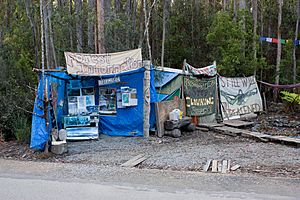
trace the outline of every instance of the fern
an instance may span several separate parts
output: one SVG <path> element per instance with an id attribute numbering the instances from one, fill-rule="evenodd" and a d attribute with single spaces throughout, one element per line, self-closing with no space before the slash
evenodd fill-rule
<path id="1" fill-rule="evenodd" d="M 286 91 L 282 91 L 281 93 L 283 96 L 281 98 L 289 103 L 294 104 L 299 104 L 300 106 L 300 95 L 295 93 L 291 93 Z"/>
<path id="2" fill-rule="evenodd" d="M 291 93 L 286 91 L 282 91 L 281 94 L 282 94 L 281 98 L 287 103 L 287 107 L 286 111 L 290 111 L 294 112 L 297 105 L 300 105 L 300 95 L 295 93 Z"/>

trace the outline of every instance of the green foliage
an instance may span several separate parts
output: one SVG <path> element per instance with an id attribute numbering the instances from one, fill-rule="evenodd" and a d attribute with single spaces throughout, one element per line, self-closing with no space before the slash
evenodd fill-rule
<path id="1" fill-rule="evenodd" d="M 286 91 L 281 91 L 281 94 L 284 96 L 280 97 L 287 102 L 292 104 L 296 104 L 300 105 L 300 95 L 295 93 L 291 93 Z"/>
<path id="2" fill-rule="evenodd" d="M 256 64 L 253 59 L 252 42 L 251 36 L 252 30 L 251 23 L 247 23 L 245 30 L 243 27 L 243 22 L 242 17 L 239 22 L 234 22 L 231 15 L 226 12 L 218 12 L 216 15 L 209 32 L 206 37 L 207 41 L 211 46 L 215 50 L 213 54 L 217 62 L 219 69 L 220 73 L 225 76 L 235 76 L 252 75 Z M 245 21 L 251 20 L 248 12 L 242 12 L 238 15 L 245 15 Z M 263 59 L 258 61 L 259 62 L 263 62 Z"/>
<path id="3" fill-rule="evenodd" d="M 173 68 L 182 68 L 183 59 L 187 59 L 187 62 L 197 67 L 201 67 L 206 66 L 213 63 L 214 59 L 211 55 L 212 49 L 211 50 L 206 41 L 206 36 L 211 25 L 214 13 L 209 10 L 205 11 L 204 2 L 200 1 L 197 5 L 194 1 L 185 0 L 181 1 L 176 1 L 172 4 L 171 9 L 169 23 L 167 30 L 166 41 L 165 54 L 165 60 L 166 66 L 169 66 Z M 161 30 L 162 21 L 159 25 Z M 158 48 L 157 51 L 161 51 Z M 161 42 L 160 40 L 157 41 Z"/>
<path id="4" fill-rule="evenodd" d="M 29 143 L 30 139 L 30 127 L 31 127 L 29 122 L 26 116 L 23 115 L 19 115 L 17 119 L 15 120 L 14 125 L 14 132 L 13 132 L 15 137 L 19 143 Z"/>
<path id="5" fill-rule="evenodd" d="M 0 111 L 0 131 L 4 136 L 7 139 L 14 137 L 14 133 L 18 128 L 22 129 L 25 128 L 28 135 L 28 132 L 24 125 L 26 120 L 27 128 L 32 116 L 24 112 L 24 110 L 31 111 L 33 106 L 34 92 L 30 91 L 28 87 L 35 87 L 37 80 L 36 75 L 32 72 L 32 68 L 34 65 L 34 48 L 31 35 L 31 31 L 28 20 L 25 13 L 25 7 L 20 2 L 9 3 L 11 7 L 10 24 L 11 28 L 7 29 L 3 32 L 2 45 L 0 49 Z M 20 141 L 27 142 L 25 135 L 24 138 L 18 137 Z M 25 121 L 16 123 L 21 117 Z"/>
<path id="6" fill-rule="evenodd" d="M 292 93 L 286 91 L 282 91 L 280 92 L 282 96 L 281 95 L 282 100 L 284 100 L 287 104 L 287 111 L 295 111 L 296 106 L 299 105 L 300 105 L 300 94 Z"/>

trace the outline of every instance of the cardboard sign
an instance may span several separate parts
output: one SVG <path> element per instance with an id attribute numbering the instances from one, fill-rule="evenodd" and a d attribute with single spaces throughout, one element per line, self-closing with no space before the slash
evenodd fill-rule
<path id="1" fill-rule="evenodd" d="M 255 77 L 251 76 L 252 77 L 238 78 L 233 78 L 219 77 L 220 98 L 221 102 L 222 113 L 224 120 L 229 119 L 239 118 L 241 115 L 261 111 L 263 110 L 262 101 Z"/>
<path id="2" fill-rule="evenodd" d="M 65 52 L 65 56 L 67 68 L 67 72 L 72 75 L 95 76 L 117 74 L 124 72 L 127 72 L 138 69 L 142 67 L 142 58 L 141 49 L 132 50 L 121 52 L 116 53 L 98 54 L 91 54 L 77 53 Z"/>
<path id="3" fill-rule="evenodd" d="M 185 77 L 184 80 L 184 89 L 186 104 L 186 111 L 188 116 L 204 116 L 212 114 L 216 112 L 216 78 L 206 78 L 198 79 L 194 77 L 189 78 Z"/>

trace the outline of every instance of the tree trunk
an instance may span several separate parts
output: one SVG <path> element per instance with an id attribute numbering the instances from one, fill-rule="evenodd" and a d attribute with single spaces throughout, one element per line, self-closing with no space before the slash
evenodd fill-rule
<path id="1" fill-rule="evenodd" d="M 104 42 L 104 22 L 105 24 L 104 17 L 104 4 L 103 0 L 97 0 L 97 27 L 98 25 L 97 30 L 98 30 L 97 37 L 98 53 L 104 53 L 106 52 Z"/>
<path id="2" fill-rule="evenodd" d="M 277 35 L 278 42 L 277 47 L 277 52 L 276 65 L 276 69 L 275 84 L 278 85 L 280 80 L 280 71 L 281 55 L 282 51 L 281 36 L 281 30 L 282 16 L 282 12 L 283 0 L 278 0 L 279 11 L 278 12 L 278 18 Z M 278 90 L 276 89 L 274 92 L 274 101 L 277 101 L 278 94 Z"/>
<path id="3" fill-rule="evenodd" d="M 213 10 L 216 11 L 216 0 L 213 0 L 213 4 L 212 2 L 213 6 Z"/>
<path id="4" fill-rule="evenodd" d="M 150 63 L 151 65 L 152 63 L 152 59 L 151 48 L 149 36 L 149 24 L 150 18 L 147 12 L 147 0 L 143 0 L 144 2 L 143 7 L 145 18 L 144 17 L 145 23 L 145 30 L 147 41 L 148 52 Z"/>
<path id="5" fill-rule="evenodd" d="M 50 69 L 51 65 L 50 49 L 49 32 L 48 14 L 48 12 L 47 5 L 45 1 L 46 0 L 43 0 L 43 15 L 44 31 L 45 47 L 45 53 L 46 59 L 47 69 Z"/>
<path id="6" fill-rule="evenodd" d="M 72 21 L 73 9 L 73 0 L 70 0 L 69 3 L 69 25 L 68 29 L 69 31 L 69 35 L 70 47 L 72 51 L 74 49 L 73 34 L 73 25 Z"/>
<path id="7" fill-rule="evenodd" d="M 133 14 L 132 19 L 133 17 L 132 22 L 133 30 L 133 34 L 132 47 L 134 47 L 136 43 L 136 38 L 137 40 L 136 34 L 137 30 L 136 32 L 136 25 L 137 9 L 137 0 L 133 0 Z"/>
<path id="8" fill-rule="evenodd" d="M 111 17 L 111 0 L 104 0 L 105 5 L 104 6 L 105 17 L 106 19 L 110 19 Z"/>
<path id="9" fill-rule="evenodd" d="M 227 11 L 228 5 L 229 4 L 228 0 L 223 0 L 223 11 Z"/>
<path id="10" fill-rule="evenodd" d="M 126 39 L 126 43 L 127 49 L 130 49 L 130 43 L 131 45 L 130 39 L 131 41 L 131 37 L 130 33 L 132 28 L 131 25 L 131 0 L 127 0 L 126 5 L 126 9 L 127 23 L 126 21 L 127 26 L 126 33 L 127 31 L 126 36 L 127 34 Z"/>
<path id="11" fill-rule="evenodd" d="M 44 56 L 45 52 L 44 47 L 44 16 L 43 12 L 44 10 L 43 8 L 44 4 L 43 0 L 40 0 L 40 12 L 41 28 L 41 60 L 42 76 L 42 80 L 43 82 L 44 74 L 44 70 L 45 66 L 44 61 Z"/>
<path id="12" fill-rule="evenodd" d="M 49 28 L 49 37 L 51 53 L 53 58 L 54 64 L 52 61 L 52 67 L 54 67 L 54 68 L 58 66 L 57 58 L 56 55 L 54 42 L 53 35 L 51 19 L 52 15 L 53 5 L 53 1 L 51 0 L 48 3 L 47 11 L 48 11 Z"/>
<path id="13" fill-rule="evenodd" d="M 257 9 L 258 5 L 257 4 L 257 0 L 252 0 L 253 17 L 253 51 L 254 67 L 254 75 L 256 75 L 257 63 L 257 49 L 256 45 L 257 35 Z"/>
<path id="14" fill-rule="evenodd" d="M 141 0 L 140 5 L 140 12 L 139 27 L 139 35 L 140 33 L 139 40 L 139 47 L 141 48 L 143 43 L 144 35 L 144 17 L 146 16 L 143 9 L 144 7 L 144 0 Z"/>
<path id="15" fill-rule="evenodd" d="M 90 53 L 95 52 L 94 49 L 94 20 L 93 20 L 94 15 L 95 11 L 94 13 L 95 7 L 95 0 L 88 0 L 88 50 Z"/>
<path id="16" fill-rule="evenodd" d="M 261 9 L 260 14 L 260 35 L 263 36 L 264 34 L 264 8 L 262 2 L 260 5 Z M 262 40 L 260 43 L 261 51 L 260 56 L 261 54 L 261 58 L 262 60 L 264 56 L 263 52 L 263 49 Z M 260 80 L 263 80 L 263 69 L 261 66 L 260 71 Z"/>
<path id="17" fill-rule="evenodd" d="M 25 0 L 25 7 L 27 16 L 30 22 L 33 35 L 33 42 L 35 53 L 35 67 L 38 68 L 39 68 L 40 64 L 39 59 L 39 51 L 38 42 L 37 28 L 36 23 L 32 15 L 31 8 L 31 1 L 29 0 Z M 0 35 L 0 41 L 2 37 Z M 0 30 L 1 33 L 0 34 L 2 33 L 2 30 Z M 1 44 L 1 40 L 0 42 Z"/>
<path id="18" fill-rule="evenodd" d="M 120 0 L 115 0 L 115 10 L 117 14 L 119 12 L 121 8 L 121 4 Z M 144 0 L 140 0 L 142 1 Z"/>
<path id="19" fill-rule="evenodd" d="M 207 16 L 209 15 L 210 1 L 211 0 L 205 0 L 205 12 Z M 196 1 L 196 11 L 199 12 L 199 10 L 200 4 L 199 6 L 200 2 L 198 1 Z"/>
<path id="20" fill-rule="evenodd" d="M 142 0 L 144 1 L 143 11 L 144 9 L 145 19 L 145 30 L 144 34 L 146 35 L 147 44 L 149 53 L 149 59 L 152 65 L 152 55 L 150 42 L 149 33 L 149 24 L 151 17 L 151 12 L 156 3 L 156 0 L 154 0 L 150 8 L 148 8 L 148 13 L 147 10 L 147 2 L 146 0 Z"/>
<path id="21" fill-rule="evenodd" d="M 83 52 L 83 35 L 82 22 L 81 18 L 82 14 L 82 0 L 75 0 L 75 7 L 76 23 L 76 34 L 77 48 L 77 52 Z"/>
<path id="22" fill-rule="evenodd" d="M 297 16 L 295 32 L 295 40 L 299 39 L 298 38 L 299 26 L 300 10 L 300 0 L 297 0 L 296 5 L 296 16 Z M 297 73 L 297 64 L 296 51 L 296 47 L 297 49 L 296 45 L 294 45 L 293 50 L 293 81 L 294 85 L 296 83 Z"/>
<path id="23" fill-rule="evenodd" d="M 233 0 L 233 4 L 234 16 L 233 17 L 235 23 L 237 20 L 237 0 Z"/>
<path id="24" fill-rule="evenodd" d="M 242 10 L 243 14 L 242 15 L 242 29 L 245 35 L 246 31 L 246 21 L 245 17 L 246 1 L 244 0 L 240 0 L 239 3 L 239 9 Z M 242 41 L 242 48 L 241 50 L 243 54 L 243 58 L 245 58 L 245 36 Z"/>
<path id="25" fill-rule="evenodd" d="M 283 0 L 278 0 L 279 9 L 278 14 L 278 18 L 277 35 L 278 42 L 277 47 L 277 52 L 276 67 L 276 71 L 275 84 L 279 84 L 280 72 L 281 55 L 282 51 L 281 38 L 281 30 L 282 16 L 282 12 Z"/>
<path id="26" fill-rule="evenodd" d="M 162 44 L 161 61 L 161 67 L 164 67 L 164 58 L 165 44 L 165 40 L 167 29 L 167 23 L 169 16 L 169 9 L 170 1 L 168 0 L 164 0 L 163 3 L 164 3 L 163 8 L 163 27 L 162 40 Z"/>

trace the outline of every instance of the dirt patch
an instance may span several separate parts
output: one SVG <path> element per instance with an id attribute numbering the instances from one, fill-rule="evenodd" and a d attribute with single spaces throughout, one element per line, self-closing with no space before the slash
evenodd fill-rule
<path id="1" fill-rule="evenodd" d="M 91 164 L 110 166 L 117 166 L 125 162 L 131 158 L 141 153 L 148 154 L 152 156 L 137 167 L 141 168 L 181 170 L 190 171 L 201 171 L 203 166 L 208 159 L 231 160 L 232 164 L 238 164 L 242 166 L 241 169 L 233 173 L 253 173 L 268 176 L 287 176 L 300 178 L 300 150 L 293 147 L 270 143 L 262 143 L 240 137 L 233 137 L 210 132 L 196 131 L 192 133 L 183 133 L 182 138 L 177 138 L 165 137 L 161 138 L 153 137 L 148 138 L 136 137 L 110 137 L 101 135 L 99 140 L 74 142 L 68 142 L 68 153 L 58 156 L 51 153 L 47 154 L 29 149 L 27 145 L 20 145 L 14 142 L 11 142 L 0 145 L 0 157 L 24 160 L 40 160 L 52 162 L 61 162 Z"/>
<path id="2" fill-rule="evenodd" d="M 296 109 L 296 110 L 292 112 L 288 110 L 287 109 L 286 105 L 281 103 L 275 104 L 274 103 L 269 106 L 268 110 L 269 111 L 265 113 L 260 115 L 255 121 L 255 126 L 250 130 L 255 131 L 257 131 L 265 134 L 274 135 L 279 135 L 300 138 L 300 110 Z"/>

